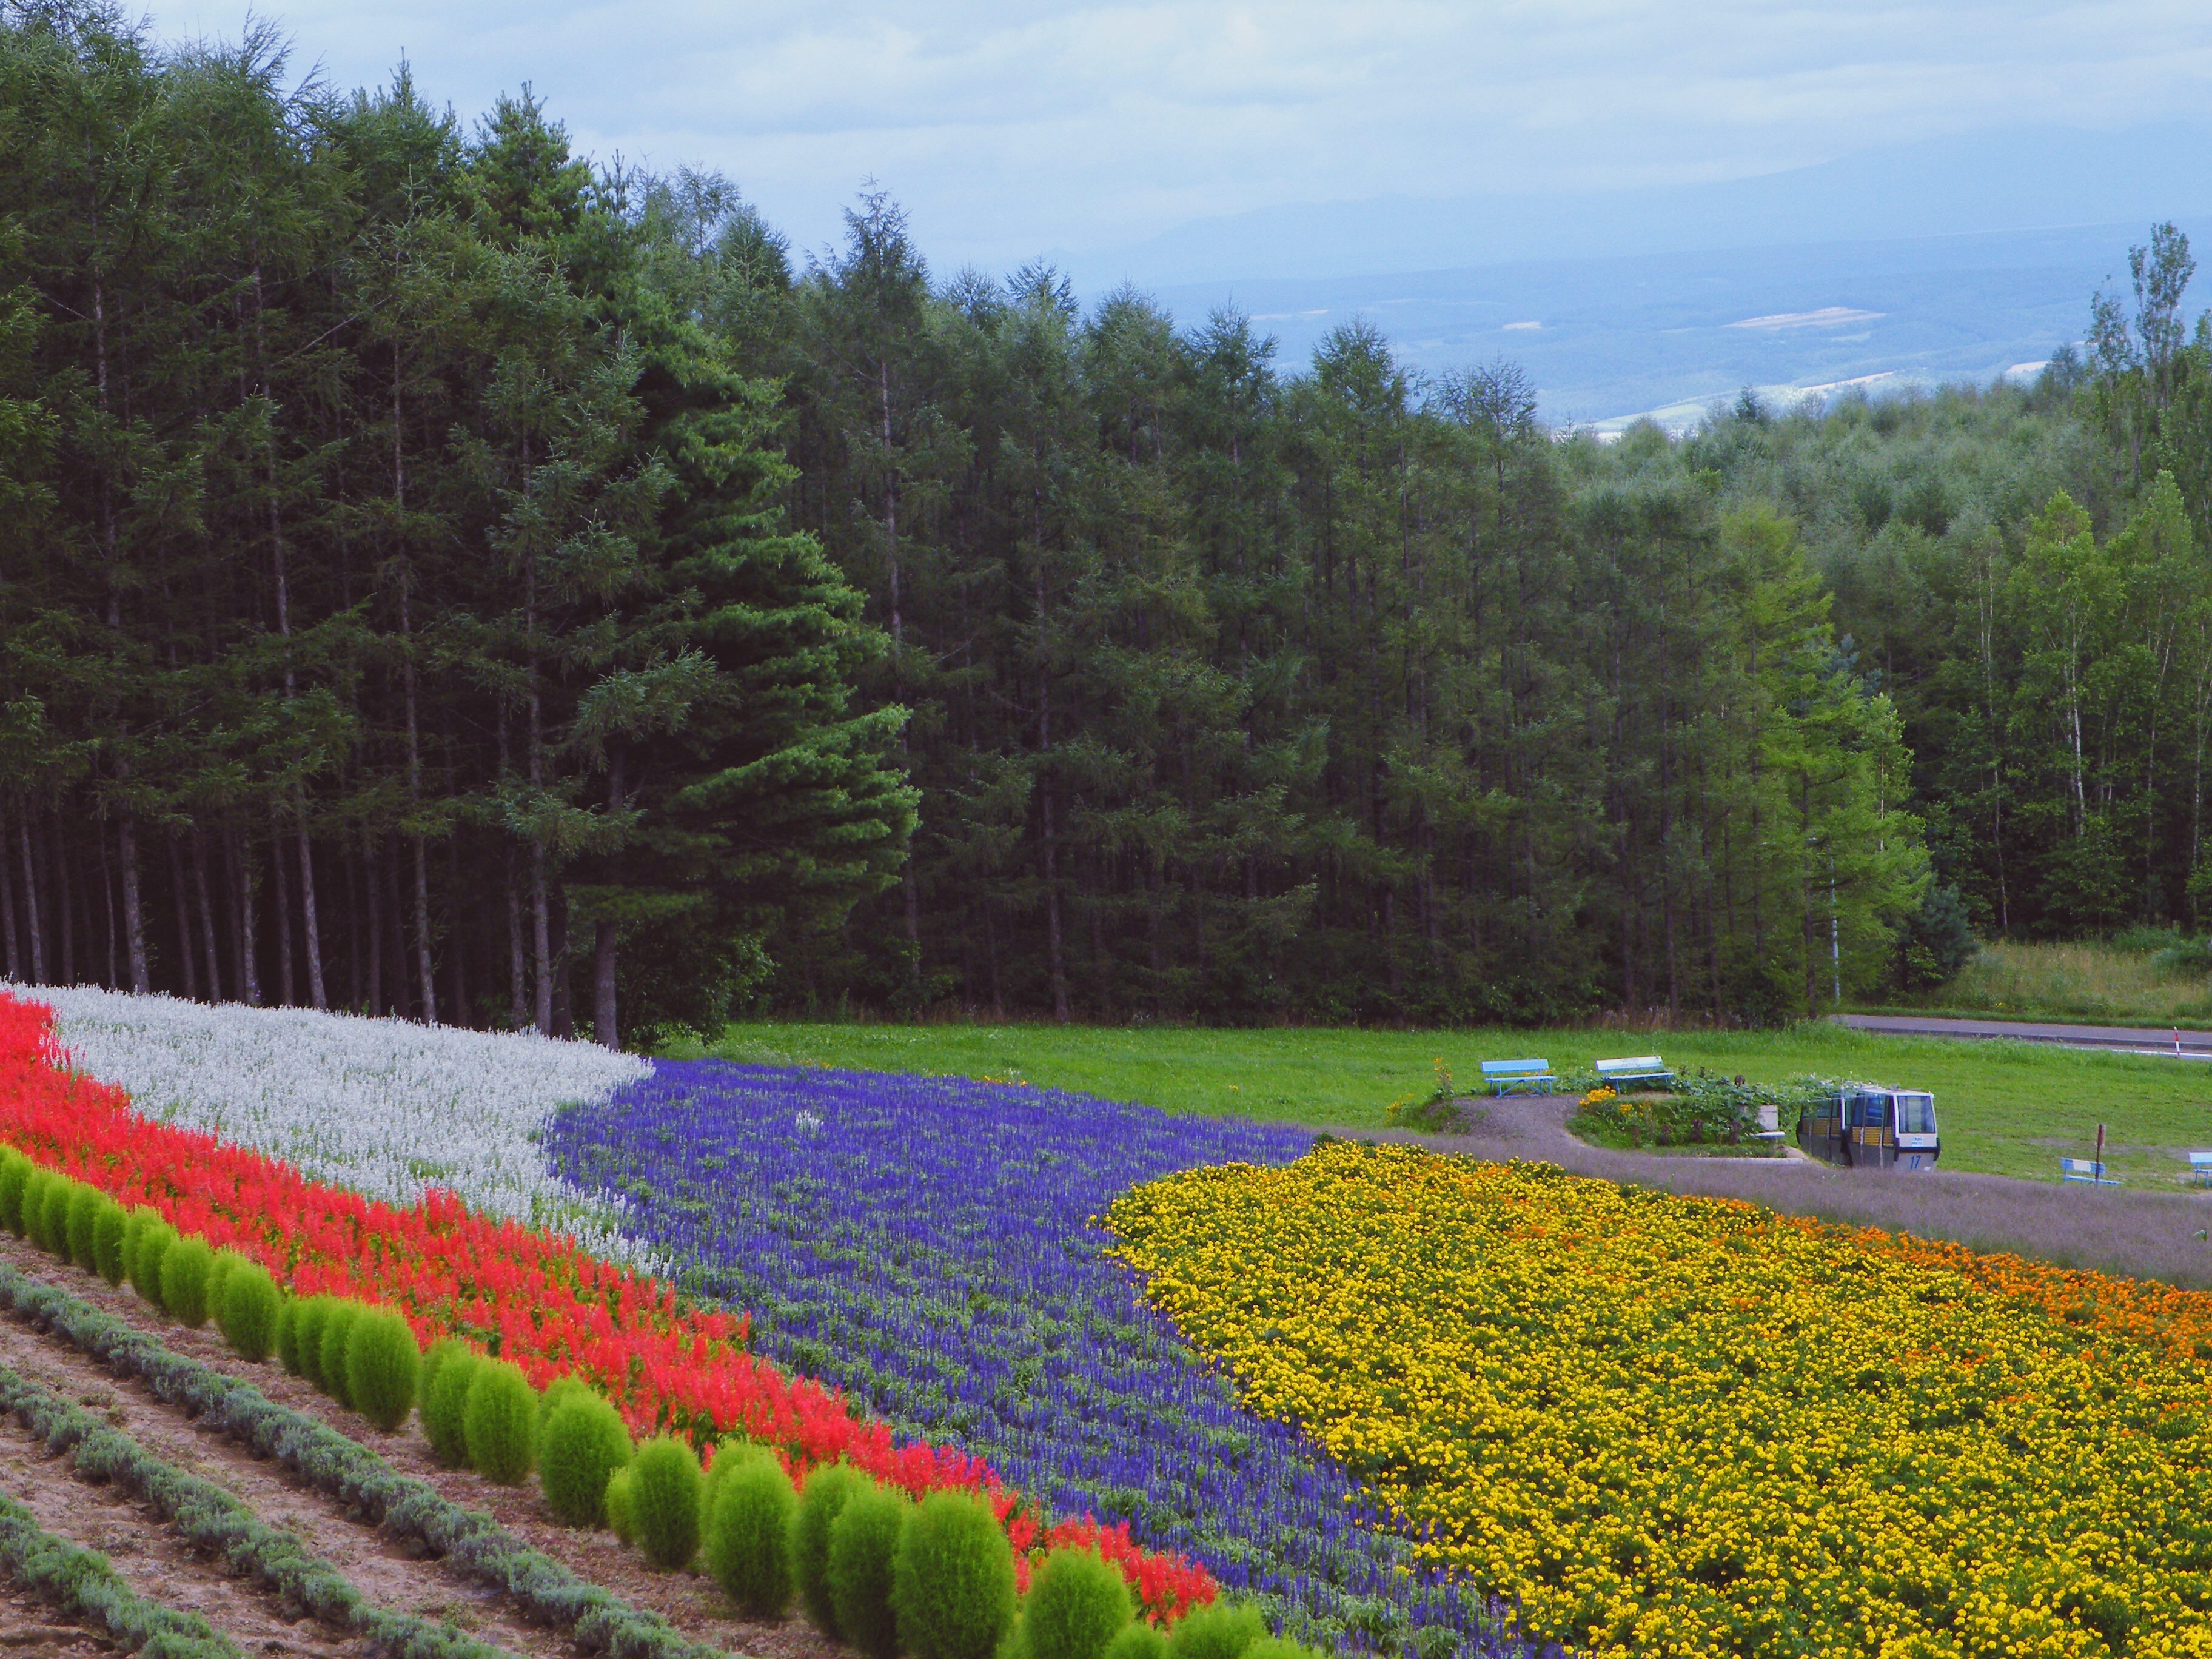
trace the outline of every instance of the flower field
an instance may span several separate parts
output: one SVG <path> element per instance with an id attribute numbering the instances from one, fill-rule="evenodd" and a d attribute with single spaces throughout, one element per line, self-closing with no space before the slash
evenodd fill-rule
<path id="1" fill-rule="evenodd" d="M 632 1225 L 655 1253 L 690 1264 L 686 1285 L 754 1314 L 757 1347 L 790 1370 L 833 1382 L 908 1433 L 968 1448 L 1054 1513 L 1097 1515 L 1154 1550 L 1189 1555 L 1231 1591 L 1258 1595 L 1298 1633 L 1350 1647 L 1391 1650 L 1407 1642 L 1487 1644 L 1480 1603 L 1414 1570 L 1412 1548 L 1348 1498 L 1343 1475 L 1289 1424 L 1249 1413 L 1146 1304 L 1090 1220 L 1129 1186 L 1176 1170 L 1227 1161 L 1286 1164 L 1310 1146 L 1310 1133 L 976 1082 L 662 1061 L 652 1079 L 557 1119 L 546 1140 L 556 1168 L 577 1183 L 627 1201 Z"/>
<path id="2" fill-rule="evenodd" d="M 127 1092 L 138 1113 L 156 1121 L 199 1130 L 280 1161 L 305 1175 L 397 1206 L 412 1205 L 433 1189 L 452 1194 L 476 1211 L 573 1234 L 592 1253 L 631 1261 L 634 1249 L 615 1215 L 584 1203 L 547 1171 L 535 1137 L 557 1105 L 600 1099 L 650 1072 L 646 1061 L 589 1043 L 554 1042 L 532 1032 L 496 1033 L 312 1012 L 204 1004 L 88 988 L 39 988 L 36 1000 L 55 1010 L 55 1036 L 78 1068 Z"/>
<path id="3" fill-rule="evenodd" d="M 1177 1174 L 1122 1198 L 1109 1214 L 1123 1259 L 1151 1275 L 1152 1297 L 1205 1349 L 1225 1359 L 1255 1409 L 1302 1421 L 1420 1540 L 1419 1554 L 1519 1602 L 1528 1632 L 1603 1654 L 1983 1655 L 2212 1654 L 2212 1449 L 2205 1370 L 2178 1337 L 2194 1322 L 2161 1297 L 2161 1316 L 2118 1296 L 2112 1317 L 2058 1316 L 2045 1275 L 2025 1273 L 2018 1295 L 1987 1258 L 1965 1273 L 1935 1252 L 1723 1202 L 1622 1188 L 1535 1165 L 1494 1165 L 1332 1143 L 1286 1170 L 1216 1169 Z"/>
<path id="4" fill-rule="evenodd" d="M 297 1296 L 331 1292 L 399 1308 L 423 1339 L 452 1333 L 520 1364 L 534 1384 L 578 1374 L 615 1403 L 635 1433 L 671 1428 L 705 1447 L 733 1431 L 775 1448 L 795 1472 L 840 1458 L 917 1495 L 944 1487 L 977 1488 L 991 1498 L 1017 1547 L 1093 1545 L 1121 1565 L 1142 1607 L 1170 1618 L 1216 1593 L 1204 1569 L 1132 1543 L 1125 1533 L 1030 1505 L 980 1456 L 897 1434 L 884 1421 L 854 1412 L 836 1390 L 782 1372 L 749 1352 L 744 1320 L 682 1301 L 665 1283 L 592 1257 L 571 1239 L 474 1212 L 450 1194 L 434 1190 L 407 1209 L 304 1177 L 288 1165 L 202 1132 L 149 1121 L 114 1085 L 64 1069 L 48 1008 L 0 994 L 0 1137 L 34 1158 L 129 1203 L 151 1205 L 174 1226 L 264 1263 Z M 447 1134 L 465 1139 L 466 1121 L 452 1121 Z"/>

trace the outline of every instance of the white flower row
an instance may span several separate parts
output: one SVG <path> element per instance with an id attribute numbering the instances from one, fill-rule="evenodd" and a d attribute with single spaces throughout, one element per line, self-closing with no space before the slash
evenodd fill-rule
<path id="1" fill-rule="evenodd" d="M 14 995 L 54 1007 L 58 1038 L 79 1072 L 126 1090 L 139 1111 L 154 1120 L 206 1131 L 290 1164 L 306 1176 L 406 1206 L 432 1187 L 450 1188 L 473 1209 L 574 1234 L 593 1253 L 652 1267 L 620 1229 L 621 1215 L 547 1173 L 538 1137 L 554 1111 L 565 1105 L 601 1103 L 619 1086 L 651 1073 L 649 1062 L 593 1044 L 295 1009 L 205 1004 L 80 987 L 6 986 Z"/>

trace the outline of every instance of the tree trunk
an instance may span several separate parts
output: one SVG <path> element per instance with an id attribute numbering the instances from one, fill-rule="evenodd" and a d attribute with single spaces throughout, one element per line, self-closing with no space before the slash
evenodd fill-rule
<path id="1" fill-rule="evenodd" d="M 52 876 L 52 907 L 58 918 L 59 928 L 61 984 L 78 984 L 76 947 L 76 935 L 73 886 L 70 881 L 65 837 L 61 833 L 57 821 L 57 832 L 45 837 L 49 865 Z"/>
<path id="2" fill-rule="evenodd" d="M 6 840 L 3 818 L 0 818 L 0 929 L 4 929 L 4 945 L 7 975 L 11 981 L 21 982 L 23 978 L 23 964 L 20 949 L 16 910 L 9 860 L 5 857 Z"/>
<path id="3" fill-rule="evenodd" d="M 100 893 L 100 927 L 105 959 L 99 982 L 106 988 L 118 988 L 117 947 L 117 906 L 106 826 L 94 820 L 99 853 L 97 866 Z M 90 900 L 87 900 L 87 924 L 92 923 Z"/>
<path id="4" fill-rule="evenodd" d="M 172 832 L 165 837 L 167 844 L 179 945 L 179 960 L 183 994 L 186 1000 L 198 1001 L 194 940 L 183 860 L 178 836 Z"/>
<path id="5" fill-rule="evenodd" d="M 420 986 L 421 1017 L 426 1024 L 438 1024 L 434 971 L 434 956 L 429 910 L 425 842 L 420 835 L 412 837 L 413 890 L 412 896 L 417 974 Z"/>
<path id="6" fill-rule="evenodd" d="M 314 872 L 310 838 L 303 803 L 295 792 L 296 833 L 301 891 L 301 905 L 307 985 L 312 1005 L 317 1011 L 327 1011 L 329 1006 L 321 957 Z"/>
<path id="7" fill-rule="evenodd" d="M 274 908 L 273 923 L 277 950 L 276 992 L 279 1006 L 297 1006 L 297 999 L 293 950 L 290 892 L 283 853 L 281 821 L 272 822 L 271 862 Z"/>
<path id="8" fill-rule="evenodd" d="M 384 915 L 381 874 L 374 837 L 367 837 L 363 854 L 363 884 L 366 890 L 366 905 L 368 1012 L 380 1016 L 388 1010 L 384 970 Z"/>
<path id="9" fill-rule="evenodd" d="M 531 1022 L 521 904 L 514 848 L 508 847 L 507 897 L 508 937 L 511 974 L 510 1030 L 520 1030 Z"/>
<path id="10" fill-rule="evenodd" d="M 212 903 L 203 836 L 197 825 L 192 831 L 193 874 L 200 914 L 202 936 L 208 987 L 208 1000 L 212 1003 L 220 1003 L 223 997 L 215 908 Z"/>
<path id="11" fill-rule="evenodd" d="M 233 825 L 226 830 L 225 848 L 234 897 L 234 918 L 241 985 L 246 1001 L 251 1006 L 261 1006 L 263 998 L 258 972 L 257 917 L 255 908 L 256 878 L 252 864 L 251 845 Z"/>
<path id="12" fill-rule="evenodd" d="M 119 819 L 118 835 L 124 930 L 132 991 L 143 995 L 152 990 L 140 888 L 140 872 L 134 819 L 127 812 Z"/>
<path id="13" fill-rule="evenodd" d="M 602 1045 L 617 1050 L 620 1048 L 617 1016 L 617 927 L 611 921 L 601 920 L 595 924 L 594 947 L 594 1039 Z"/>
<path id="14" fill-rule="evenodd" d="M 574 1036 L 570 984 L 568 917 L 565 891 L 556 887 L 550 896 L 552 936 L 552 1035 L 566 1041 Z"/>
<path id="15" fill-rule="evenodd" d="M 531 847 L 531 917 L 536 978 L 534 1024 L 540 1034 L 553 1034 L 553 957 L 550 908 L 544 867 L 544 847 L 542 838 L 533 838 Z"/>
<path id="16" fill-rule="evenodd" d="M 39 908 L 39 882 L 30 827 L 31 812 L 27 809 L 18 819 L 17 827 L 25 886 L 25 905 L 32 983 L 47 983 L 46 953 Z"/>
<path id="17" fill-rule="evenodd" d="M 447 955 L 450 980 L 449 1000 L 450 1022 L 466 1028 L 474 1026 L 467 994 L 465 973 L 468 932 L 458 923 L 459 897 L 463 889 L 457 836 L 449 834 L 447 841 L 449 861 L 448 910 L 457 917 Z"/>

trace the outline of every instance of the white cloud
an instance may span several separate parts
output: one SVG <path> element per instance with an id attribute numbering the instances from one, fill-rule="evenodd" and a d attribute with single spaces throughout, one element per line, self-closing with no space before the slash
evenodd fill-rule
<path id="1" fill-rule="evenodd" d="M 1358 6 L 1244 0 L 1059 4 L 650 0 L 617 5 L 511 0 L 289 0 L 275 17 L 343 85 L 381 79 L 405 51 L 425 91 L 474 115 L 499 92 L 530 81 L 588 150 L 661 166 L 698 161 L 726 170 L 804 246 L 836 234 L 838 210 L 869 176 L 905 200 L 938 263 L 1006 262 L 1046 246 L 1093 246 L 1155 233 L 1184 219 L 1288 202 L 1681 182 L 1773 170 L 1882 143 L 2023 119 L 2111 127 L 2197 112 L 2212 77 L 2212 13 L 2196 1 L 1855 0 L 1777 6 L 1752 0 L 1514 0 L 1477 5 L 1381 0 Z M 156 0 L 153 19 L 162 33 L 237 33 L 243 0 Z"/>

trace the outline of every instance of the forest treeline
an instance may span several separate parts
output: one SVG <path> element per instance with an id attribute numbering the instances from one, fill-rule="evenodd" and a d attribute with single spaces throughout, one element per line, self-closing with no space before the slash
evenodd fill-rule
<path id="1" fill-rule="evenodd" d="M 466 126 L 395 84 L 351 97 L 288 85 L 277 41 L 174 51 L 82 1 L 0 8 L 0 943 L 10 975 L 619 1036 L 713 1024 L 741 1000 L 1103 1018 L 1540 1020 L 1612 1008 L 1764 1021 L 1942 978 L 1978 929 L 2030 935 L 2198 919 L 2212 681 L 2212 336 L 2182 324 L 2187 246 L 2165 227 L 2039 382 L 1771 414 L 1748 398 L 1680 441 L 1644 427 L 1610 444 L 1544 428 L 1527 380 L 1504 362 L 1424 380 L 1356 321 L 1297 366 L 1236 314 L 1183 328 L 1133 291 L 1083 307 L 1054 271 L 933 276 L 892 201 L 861 198 L 840 244 L 802 261 L 722 179 L 591 167 L 527 95 Z"/>

